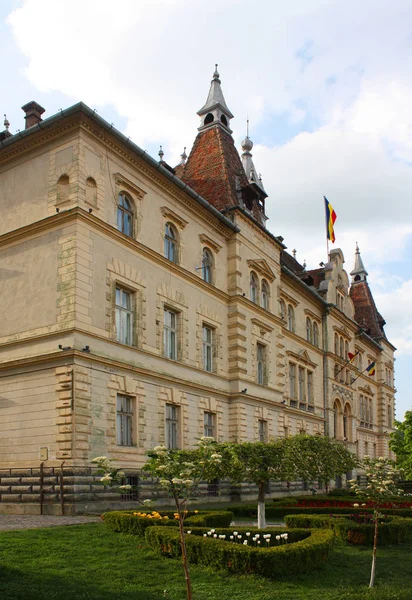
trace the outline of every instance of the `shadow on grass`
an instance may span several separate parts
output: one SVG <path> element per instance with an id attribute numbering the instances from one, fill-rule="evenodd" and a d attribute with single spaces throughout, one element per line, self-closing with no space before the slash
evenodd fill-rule
<path id="1" fill-rule="evenodd" d="M 144 591 L 140 592 L 135 589 L 127 591 L 111 590 L 106 590 L 103 582 L 101 586 L 74 577 L 52 576 L 40 573 L 27 573 L 16 568 L 0 567 L 0 594 L 1 600 L 65 600 L 69 599 L 78 600 L 155 600 L 165 599 L 163 594 Z"/>

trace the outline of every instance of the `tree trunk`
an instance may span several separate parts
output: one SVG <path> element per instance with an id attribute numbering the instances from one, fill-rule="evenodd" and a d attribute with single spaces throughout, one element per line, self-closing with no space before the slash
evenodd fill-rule
<path id="1" fill-rule="evenodd" d="M 379 513 L 375 509 L 374 514 L 375 520 L 374 537 L 373 556 L 372 560 L 371 575 L 370 579 L 369 588 L 370 588 L 374 587 L 376 567 L 377 541 L 378 543 L 378 529 Z"/>
<path id="2" fill-rule="evenodd" d="M 260 482 L 258 485 L 258 529 L 266 529 L 265 506 L 265 488 L 266 482 Z"/>
<path id="3" fill-rule="evenodd" d="M 179 502 L 179 499 L 175 497 L 175 502 L 179 518 L 179 524 L 180 542 L 182 553 L 182 563 L 185 576 L 187 595 L 187 600 L 192 600 L 192 592 L 190 575 L 188 565 L 186 549 L 184 527 L 184 518 L 185 514 Z"/>

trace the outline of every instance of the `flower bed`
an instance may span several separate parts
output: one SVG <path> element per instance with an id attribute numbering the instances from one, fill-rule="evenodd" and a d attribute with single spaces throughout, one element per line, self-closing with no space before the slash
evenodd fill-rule
<path id="1" fill-rule="evenodd" d="M 323 529 L 328 528 L 334 531 L 334 533 L 348 543 L 356 545 L 372 545 L 374 534 L 374 523 L 369 514 L 364 515 L 355 514 L 351 515 L 330 515 L 326 516 L 314 515 L 289 515 L 285 516 L 285 521 L 288 527 L 292 529 L 297 528 L 319 528 Z M 412 519 L 396 517 L 385 515 L 379 521 L 378 542 L 379 546 L 387 546 L 401 543 L 412 540 Z"/>
<path id="2" fill-rule="evenodd" d="M 237 534 L 242 533 L 242 540 L 235 544 L 229 537 L 235 534 L 233 529 L 217 529 L 214 534 L 216 538 L 210 536 L 207 528 L 192 528 L 190 535 L 186 535 L 186 549 L 189 562 L 202 564 L 218 570 L 226 570 L 232 573 L 245 574 L 255 574 L 274 579 L 286 573 L 291 575 L 313 570 L 322 566 L 332 550 L 335 536 L 333 531 L 316 529 L 309 531 L 304 529 L 284 530 L 264 530 L 237 528 Z M 181 550 L 178 531 L 159 527 L 152 527 L 146 530 L 145 536 L 148 543 L 163 555 L 175 558 L 181 556 Z M 250 541 L 258 534 L 264 546 L 250 543 L 243 544 L 250 532 Z M 287 543 L 281 539 L 276 541 L 276 536 L 288 535 Z M 267 543 L 263 535 L 271 535 L 270 543 Z M 226 539 L 218 538 L 225 535 Z"/>
<path id="3" fill-rule="evenodd" d="M 117 532 L 126 533 L 143 537 L 147 528 L 152 526 L 177 527 L 178 522 L 176 518 L 176 513 L 169 511 L 163 511 L 160 513 L 157 511 L 113 511 L 102 514 L 102 519 L 109 528 Z M 188 511 L 185 521 L 185 526 L 221 527 L 228 527 L 233 519 L 233 514 L 228 511 Z"/>

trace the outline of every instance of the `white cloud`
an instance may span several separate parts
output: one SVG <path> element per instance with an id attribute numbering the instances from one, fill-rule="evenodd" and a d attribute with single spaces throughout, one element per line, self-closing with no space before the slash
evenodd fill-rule
<path id="1" fill-rule="evenodd" d="M 410 24 L 411 0 L 349 0 L 341 2 L 326 0 L 261 0 L 252 6 L 247 0 L 190 0 L 39 0 L 22 0 L 22 7 L 11 12 L 8 22 L 17 44 L 27 58 L 26 75 L 37 90 L 62 92 L 73 102 L 81 100 L 94 107 L 104 116 L 104 106 L 110 106 L 128 121 L 124 132 L 144 148 L 153 143 L 163 143 L 169 163 L 177 163 L 184 144 L 190 149 L 198 124 L 196 112 L 205 101 L 214 63 L 218 61 L 227 103 L 237 118 L 232 124 L 239 143 L 248 113 L 254 130 L 269 128 L 273 117 L 288 116 L 289 124 L 310 123 L 310 132 L 302 132 L 282 146 L 257 144 L 254 149 L 255 164 L 262 174 L 269 197 L 267 202 L 271 230 L 284 236 L 287 244 L 298 249 L 298 258 L 312 267 L 325 258 L 323 194 L 329 198 L 339 217 L 336 225 L 337 243 L 343 248 L 350 272 L 355 241 L 359 242 L 371 283 L 376 284 L 378 309 L 385 315 L 400 351 L 410 352 L 411 342 L 411 281 L 400 282 L 382 275 L 388 262 L 405 260 L 405 247 L 412 233 L 412 110 L 412 83 L 412 28 Z M 277 131 L 267 131 L 267 139 L 277 140 Z M 410 276 L 410 264 L 405 261 L 405 280 Z M 394 309 L 399 301 L 404 309 Z"/>

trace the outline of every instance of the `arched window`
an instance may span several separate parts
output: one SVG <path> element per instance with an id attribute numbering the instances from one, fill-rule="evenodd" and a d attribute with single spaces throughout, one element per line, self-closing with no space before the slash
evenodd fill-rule
<path id="1" fill-rule="evenodd" d="M 319 347 L 319 330 L 318 325 L 315 321 L 313 324 L 313 344 L 317 347 Z"/>
<path id="2" fill-rule="evenodd" d="M 345 341 L 345 357 L 344 355 L 345 360 L 349 360 L 348 353 L 349 355 L 349 345 L 347 341 Z"/>
<path id="3" fill-rule="evenodd" d="M 307 317 L 306 320 L 306 338 L 308 342 L 312 343 L 313 339 L 312 328 L 312 323 L 309 317 Z"/>
<path id="4" fill-rule="evenodd" d="M 213 256 L 211 252 L 208 248 L 204 248 L 202 254 L 202 276 L 204 281 L 208 283 L 212 283 L 213 267 Z"/>
<path id="5" fill-rule="evenodd" d="M 132 238 L 133 232 L 133 213 L 131 200 L 129 198 L 124 192 L 120 192 L 118 200 L 117 213 L 117 227 L 119 231 Z"/>
<path id="6" fill-rule="evenodd" d="M 172 224 L 169 222 L 165 224 L 164 245 L 164 254 L 167 259 L 174 263 L 178 263 L 178 251 L 177 234 L 176 230 Z"/>
<path id="7" fill-rule="evenodd" d="M 334 412 L 334 438 L 340 439 L 341 435 L 341 421 L 342 415 L 341 406 L 339 402 L 340 401 L 335 400 L 334 405 L 333 414 Z"/>
<path id="8" fill-rule="evenodd" d="M 335 332 L 334 337 L 334 351 L 336 355 L 339 355 L 339 341 L 338 336 Z"/>
<path id="9" fill-rule="evenodd" d="M 92 177 L 88 177 L 86 180 L 86 195 L 85 199 L 88 204 L 96 205 L 97 201 L 97 187 L 96 182 Z"/>
<path id="10" fill-rule="evenodd" d="M 212 113 L 208 113 L 205 118 L 204 123 L 205 125 L 210 123 L 214 121 L 214 117 Z"/>
<path id="11" fill-rule="evenodd" d="M 295 328 L 295 324 L 294 311 L 293 307 L 290 305 L 288 305 L 288 327 L 289 331 L 294 332 Z"/>
<path id="12" fill-rule="evenodd" d="M 346 404 L 344 409 L 343 420 L 343 436 L 345 441 L 351 441 L 350 412 L 350 408 L 348 404 Z"/>
<path id="13" fill-rule="evenodd" d="M 57 201 L 60 202 L 64 202 L 69 200 L 69 184 L 70 182 L 68 174 L 64 174 L 59 177 L 57 184 Z"/>
<path id="14" fill-rule="evenodd" d="M 269 286 L 266 280 L 262 280 L 261 291 L 261 305 L 264 309 L 269 310 L 269 301 L 270 293 Z"/>
<path id="15" fill-rule="evenodd" d="M 340 337 L 340 350 L 339 354 L 341 358 L 344 358 L 344 341 L 342 337 Z"/>
<path id="16" fill-rule="evenodd" d="M 257 303 L 258 301 L 258 279 L 255 273 L 251 271 L 250 278 L 250 299 L 252 302 Z"/>
<path id="17" fill-rule="evenodd" d="M 282 320 L 285 320 L 286 316 L 286 307 L 285 302 L 281 299 L 279 302 L 279 304 L 280 316 Z"/>

